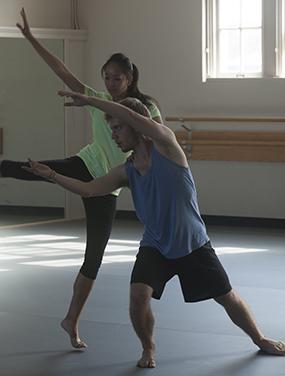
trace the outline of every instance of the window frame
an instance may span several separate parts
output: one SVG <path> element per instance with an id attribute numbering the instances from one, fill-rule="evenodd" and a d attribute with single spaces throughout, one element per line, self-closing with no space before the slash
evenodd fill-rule
<path id="1" fill-rule="evenodd" d="M 285 0 L 276 0 L 276 46 L 275 50 L 276 58 L 276 77 L 283 78 L 285 77 L 285 13 L 284 15 L 285 7 Z"/>
<path id="2" fill-rule="evenodd" d="M 261 46 L 262 66 L 261 72 L 240 74 L 236 73 L 230 74 L 221 74 L 218 70 L 219 64 L 218 37 L 219 39 L 217 21 L 218 13 L 218 0 L 203 0 L 203 10 L 202 8 L 203 18 L 203 62 L 204 66 L 202 71 L 203 73 L 202 81 L 205 82 L 210 79 L 255 79 L 279 77 L 285 77 L 285 13 L 285 0 L 262 0 Z"/>

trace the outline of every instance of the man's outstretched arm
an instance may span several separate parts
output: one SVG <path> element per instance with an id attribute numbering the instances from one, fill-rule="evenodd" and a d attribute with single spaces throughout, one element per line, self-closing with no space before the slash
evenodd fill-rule
<path id="1" fill-rule="evenodd" d="M 158 123 L 152 119 L 146 117 L 141 115 L 130 109 L 118 103 L 111 101 L 104 100 L 96 97 L 89 97 L 80 93 L 78 93 L 60 90 L 58 93 L 61 96 L 72 99 L 72 102 L 65 103 L 65 106 L 83 106 L 87 105 L 95 107 L 101 110 L 109 115 L 122 121 L 126 123 L 140 133 L 144 135 L 149 137 L 154 140 L 173 140 L 174 134 L 169 128 L 162 124 Z"/>
<path id="2" fill-rule="evenodd" d="M 55 171 L 51 169 L 47 166 L 43 164 L 29 160 L 30 167 L 21 167 L 24 169 L 36 175 L 38 175 L 51 181 L 74 193 L 84 197 L 100 196 L 108 194 L 121 187 L 128 186 L 128 181 L 124 165 L 121 165 L 114 168 L 107 174 L 101 177 L 96 178 L 89 182 L 85 182 L 72 178 L 59 174 Z"/>
<path id="3" fill-rule="evenodd" d="M 86 105 L 93 106 L 129 125 L 139 133 L 152 139 L 152 140 L 163 155 L 167 156 L 175 162 L 188 168 L 188 163 L 184 153 L 176 139 L 173 131 L 164 125 L 156 122 L 151 119 L 141 115 L 123 105 L 112 101 L 108 101 L 95 97 L 89 97 L 83 94 L 65 91 L 60 91 L 57 93 L 61 96 L 72 99 L 72 101 L 65 103 L 65 106 L 82 106 Z"/>

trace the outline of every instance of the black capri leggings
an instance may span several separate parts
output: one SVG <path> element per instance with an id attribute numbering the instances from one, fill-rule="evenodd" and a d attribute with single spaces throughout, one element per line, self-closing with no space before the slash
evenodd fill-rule
<path id="1" fill-rule="evenodd" d="M 86 220 L 87 238 L 84 262 L 80 270 L 81 274 L 91 279 L 95 279 L 101 264 L 105 248 L 109 239 L 116 208 L 116 195 L 109 194 L 105 196 L 85 198 L 82 198 L 86 215 Z M 61 174 L 84 181 L 91 181 L 93 178 L 82 159 L 76 156 L 60 160 L 45 160 L 39 162 L 48 166 L 52 169 Z M 1 164 L 1 176 L 24 180 L 37 181 L 49 181 L 39 176 L 37 176 L 22 169 L 22 166 L 27 166 L 29 162 L 19 162 L 7 160 L 3 160 Z"/>

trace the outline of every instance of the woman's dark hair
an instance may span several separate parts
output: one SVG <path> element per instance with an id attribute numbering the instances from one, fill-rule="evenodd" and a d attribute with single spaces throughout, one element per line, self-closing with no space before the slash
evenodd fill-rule
<path id="1" fill-rule="evenodd" d="M 135 64 L 131 62 L 129 58 L 125 55 L 121 53 L 115 53 L 108 59 L 101 69 L 102 78 L 108 65 L 111 63 L 117 64 L 125 75 L 132 75 L 132 80 L 131 84 L 128 88 L 127 97 L 131 97 L 139 99 L 141 102 L 147 106 L 151 105 L 153 102 L 159 107 L 157 100 L 150 96 L 145 94 L 141 93 L 138 87 L 139 71 Z"/>

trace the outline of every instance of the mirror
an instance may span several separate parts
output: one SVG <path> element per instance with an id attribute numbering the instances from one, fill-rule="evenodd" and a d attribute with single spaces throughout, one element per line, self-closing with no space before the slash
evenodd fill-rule
<path id="1" fill-rule="evenodd" d="M 30 158 L 35 160 L 64 158 L 65 154 L 64 121 L 64 109 L 62 101 L 56 94 L 58 90 L 63 88 L 63 84 L 37 54 L 24 38 L 12 38 L 0 37 L 0 127 L 3 131 L 3 148 L 0 159 L 23 160 Z M 64 217 L 65 199 L 65 191 L 55 185 L 41 182 L 30 182 L 6 178 L 0 178 L 0 226 Z M 50 51 L 62 60 L 64 55 L 64 41 L 56 39 L 45 39 L 41 41 Z"/>

